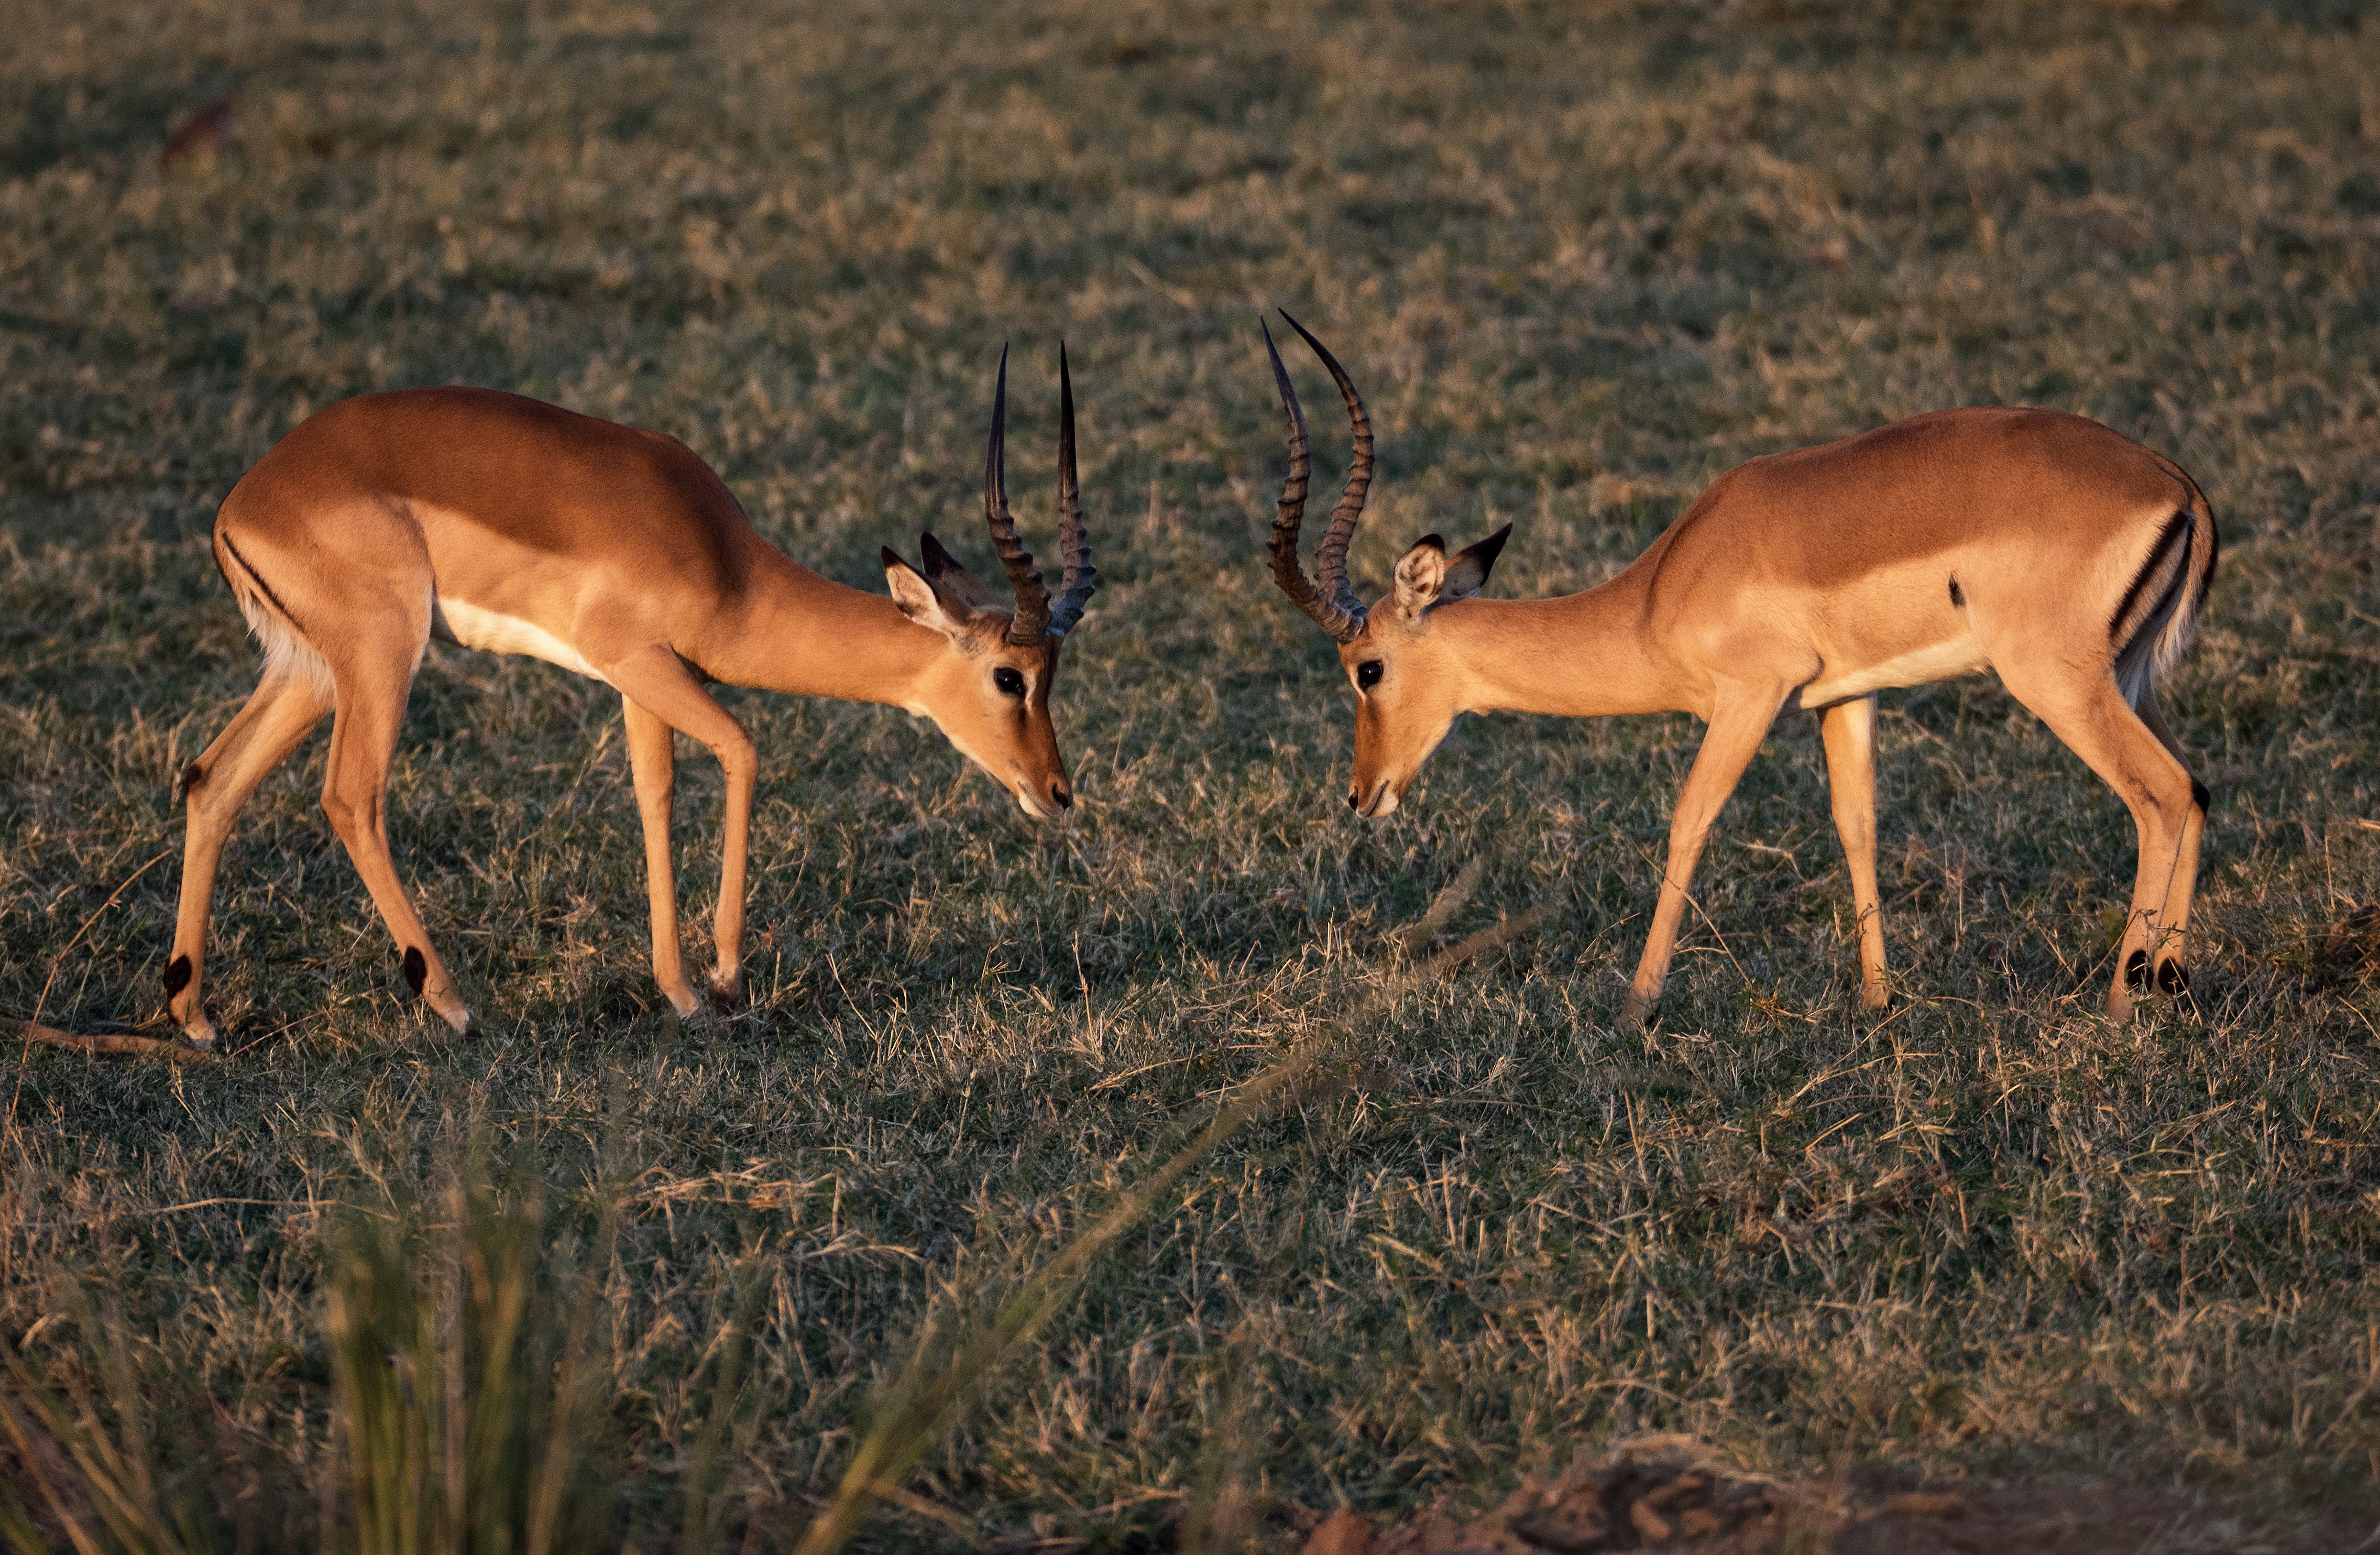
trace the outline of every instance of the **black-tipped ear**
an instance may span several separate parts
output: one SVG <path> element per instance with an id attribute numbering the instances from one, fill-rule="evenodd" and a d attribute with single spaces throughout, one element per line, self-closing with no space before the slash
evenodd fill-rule
<path id="1" fill-rule="evenodd" d="M 1495 561 L 1510 537 L 1512 526 L 1509 524 L 1449 559 L 1437 602 L 1444 603 L 1475 595 L 1484 588 Z"/>
<path id="2" fill-rule="evenodd" d="M 1443 553 L 1446 549 L 1445 541 L 1441 536 L 1434 532 L 1424 535 L 1415 541 L 1412 549 L 1429 547 Z"/>
<path id="3" fill-rule="evenodd" d="M 996 601 L 990 590 L 965 568 L 929 531 L 920 534 L 920 546 L 924 575 L 935 590 L 947 602 L 967 612 L 996 607 Z"/>
<path id="4" fill-rule="evenodd" d="M 940 632 L 954 641 L 963 641 L 971 629 L 971 613 L 963 608 L 953 608 L 946 584 L 931 580 L 889 547 L 880 548 L 889 591 L 898 610 L 911 621 Z"/>

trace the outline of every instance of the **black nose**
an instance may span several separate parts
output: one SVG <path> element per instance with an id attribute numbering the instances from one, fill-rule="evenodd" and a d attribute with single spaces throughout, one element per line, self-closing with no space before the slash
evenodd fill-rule
<path id="1" fill-rule="evenodd" d="M 1351 788 L 1347 797 L 1347 804 L 1351 809 L 1360 808 L 1360 798 L 1357 791 Z"/>
<path id="2" fill-rule="evenodd" d="M 1052 803 L 1060 809 L 1072 808 L 1074 802 L 1074 798 L 1070 788 L 1062 781 L 1053 781 L 1050 785 L 1050 796 Z"/>

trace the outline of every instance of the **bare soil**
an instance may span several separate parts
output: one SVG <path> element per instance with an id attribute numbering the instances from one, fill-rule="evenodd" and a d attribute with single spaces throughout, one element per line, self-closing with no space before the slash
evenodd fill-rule
<path id="1" fill-rule="evenodd" d="M 2337 1551 L 2358 1548 L 2368 1532 L 2325 1516 L 2288 1527 L 2256 1526 L 2192 1488 L 2108 1483 L 1920 1485 L 1888 1470 L 1791 1481 L 1728 1469 L 1682 1439 L 1657 1439 L 1622 1447 L 1596 1463 L 1576 1464 L 1550 1480 L 1530 1479 L 1492 1509 L 1466 1522 L 1441 1510 L 1423 1512 L 1383 1533 L 1366 1514 L 1346 1507 L 1318 1522 L 1303 1542 L 1305 1555 L 1597 1555 L 1607 1551 L 1654 1549 L 1694 1555 L 2046 1555 L 2065 1551 Z"/>

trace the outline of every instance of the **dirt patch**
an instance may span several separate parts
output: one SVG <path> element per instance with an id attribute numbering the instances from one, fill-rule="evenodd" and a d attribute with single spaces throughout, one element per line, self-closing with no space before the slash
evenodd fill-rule
<path id="1" fill-rule="evenodd" d="M 1888 1475 L 1853 1474 L 1839 1479 L 1791 1482 L 1726 1469 L 1692 1443 L 1665 1439 L 1625 1446 L 1597 1464 L 1575 1465 L 1550 1481 L 1529 1480 L 1496 1507 L 1464 1524 L 1440 1512 L 1424 1512 L 1384 1533 L 1366 1514 L 1345 1507 L 1315 1525 L 1302 1545 L 1305 1555 L 1602 1555 L 1608 1551 L 1658 1550 L 1675 1555 L 2028 1555 L 2155 1549 L 2160 1553 L 2332 1550 L 2348 1547 L 2358 1534 L 2344 1525 L 2257 1532 L 2187 1490 L 2125 1486 L 1933 1487 L 1892 1483 Z"/>

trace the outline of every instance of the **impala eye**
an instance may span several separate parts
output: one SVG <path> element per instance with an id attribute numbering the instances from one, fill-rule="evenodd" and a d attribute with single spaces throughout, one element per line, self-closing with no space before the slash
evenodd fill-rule
<path id="1" fill-rule="evenodd" d="M 1003 666 L 993 670 L 993 679 L 996 686 L 1002 694 L 1022 699 L 1026 691 L 1025 680 L 1018 670 Z"/>
<path id="2" fill-rule="evenodd" d="M 1365 661 L 1357 666 L 1356 682 L 1358 688 L 1367 690 L 1377 686 L 1383 677 L 1385 666 L 1383 661 Z"/>

